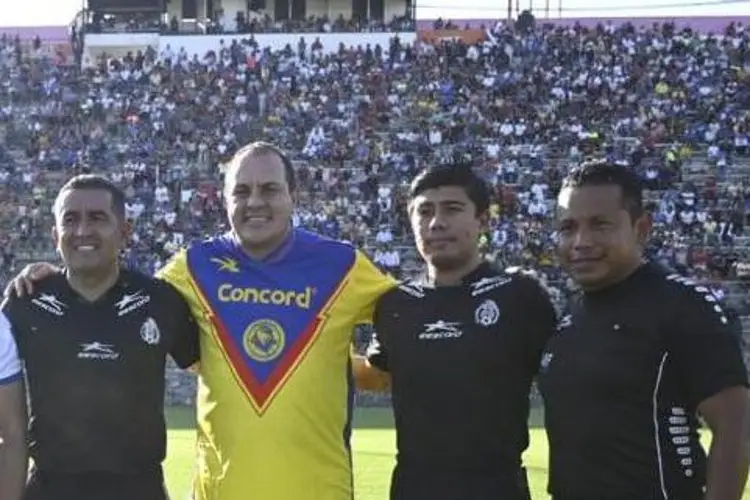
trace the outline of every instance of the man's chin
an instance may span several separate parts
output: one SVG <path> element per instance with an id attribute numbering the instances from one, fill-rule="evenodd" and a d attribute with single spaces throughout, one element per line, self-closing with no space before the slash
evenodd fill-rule
<path id="1" fill-rule="evenodd" d="M 63 259 L 66 268 L 72 270 L 84 270 L 97 269 L 103 267 L 103 259 L 96 255 L 80 256 L 76 255 Z"/>
<path id="2" fill-rule="evenodd" d="M 287 232 L 256 231 L 248 231 L 246 230 L 238 233 L 241 246 L 246 249 L 251 251 L 255 250 L 264 251 L 270 248 L 274 248 L 283 242 Z"/>
<path id="3" fill-rule="evenodd" d="M 452 270 L 466 265 L 467 259 L 461 257 L 461 256 L 450 254 L 434 254 L 425 256 L 425 261 L 429 263 L 434 268 L 443 271 Z"/>
<path id="4" fill-rule="evenodd" d="M 606 269 L 595 269 L 590 269 L 572 271 L 570 274 L 573 279 L 579 286 L 585 290 L 596 290 L 605 287 L 610 281 L 609 274 Z"/>
<path id="5" fill-rule="evenodd" d="M 106 265 L 102 262 L 98 262 L 94 263 L 90 262 L 86 263 L 81 263 L 71 262 L 69 263 L 64 263 L 65 267 L 70 273 L 85 276 L 90 275 L 95 276 L 108 273 L 112 268 L 114 266 Z"/>

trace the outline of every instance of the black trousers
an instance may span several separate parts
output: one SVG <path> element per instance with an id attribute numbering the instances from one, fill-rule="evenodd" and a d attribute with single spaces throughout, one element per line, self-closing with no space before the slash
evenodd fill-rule
<path id="1" fill-rule="evenodd" d="M 37 470 L 31 470 L 23 500 L 168 500 L 161 470 L 135 475 L 124 475 L 104 473 L 61 474 L 44 472 Z"/>
<path id="2" fill-rule="evenodd" d="M 461 471 L 451 472 L 409 468 L 397 465 L 393 472 L 390 493 L 390 500 L 531 500 L 525 469 L 518 469 L 514 471 Z"/>

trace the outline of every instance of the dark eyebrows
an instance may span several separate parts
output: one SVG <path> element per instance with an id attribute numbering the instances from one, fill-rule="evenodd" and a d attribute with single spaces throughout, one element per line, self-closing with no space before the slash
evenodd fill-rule
<path id="1" fill-rule="evenodd" d="M 283 188 L 283 183 L 275 181 L 270 181 L 268 182 L 264 182 L 259 185 L 262 189 L 275 188 Z M 231 191 L 242 190 L 249 190 L 252 185 L 244 183 L 238 182 L 231 185 Z"/>
<path id="2" fill-rule="evenodd" d="M 428 207 L 433 208 L 431 207 L 439 206 L 449 208 L 464 208 L 468 206 L 467 202 L 460 200 L 442 200 L 437 202 L 425 200 L 417 203 L 413 201 L 409 205 L 414 209 L 422 209 Z"/>
<path id="3" fill-rule="evenodd" d="M 79 216 L 83 214 L 101 216 L 105 216 L 109 217 L 109 213 L 105 210 L 99 209 L 94 210 L 83 210 L 85 211 L 77 210 L 67 210 L 63 211 L 60 215 L 64 218 L 72 215 Z"/>
<path id="4" fill-rule="evenodd" d="M 460 200 L 445 200 L 438 203 L 443 206 L 454 207 L 466 207 L 467 205 L 468 204 L 464 201 Z"/>
<path id="5" fill-rule="evenodd" d="M 587 224 L 594 223 L 612 223 L 616 222 L 612 217 L 605 215 L 599 214 L 595 214 L 590 216 L 577 219 L 569 217 L 565 217 L 559 218 L 557 222 L 558 226 L 562 226 L 577 225 L 581 223 Z"/>

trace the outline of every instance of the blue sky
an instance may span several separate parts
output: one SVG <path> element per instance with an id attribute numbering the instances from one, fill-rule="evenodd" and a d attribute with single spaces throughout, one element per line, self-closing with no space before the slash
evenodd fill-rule
<path id="1" fill-rule="evenodd" d="M 557 17 L 558 9 L 558 2 L 562 1 L 563 17 L 628 17 L 635 16 L 662 17 L 723 15 L 750 16 L 750 0 L 595 0 L 549 0 L 551 17 Z M 66 25 L 83 4 L 83 0 L 22 0 L 23 8 L 4 8 L 0 26 L 25 26 Z M 416 0 L 419 18 L 499 18 L 504 16 L 507 8 L 504 0 L 467 0 L 458 3 L 454 0 Z M 527 8 L 531 3 L 538 17 L 544 17 L 545 0 L 519 0 L 521 9 Z M 592 10 L 592 4 L 597 6 Z"/>

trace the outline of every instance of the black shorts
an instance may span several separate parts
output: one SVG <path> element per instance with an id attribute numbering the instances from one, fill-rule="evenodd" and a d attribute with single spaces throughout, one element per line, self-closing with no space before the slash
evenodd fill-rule
<path id="1" fill-rule="evenodd" d="M 527 482 L 525 469 L 502 473 L 496 471 L 454 472 L 420 470 L 401 467 L 397 465 L 393 472 L 390 493 L 390 500 L 531 500 L 530 493 Z"/>
<path id="2" fill-rule="evenodd" d="M 161 470 L 137 475 L 124 475 L 104 473 L 65 474 L 49 473 L 33 470 L 28 479 L 24 500 L 168 500 Z"/>

